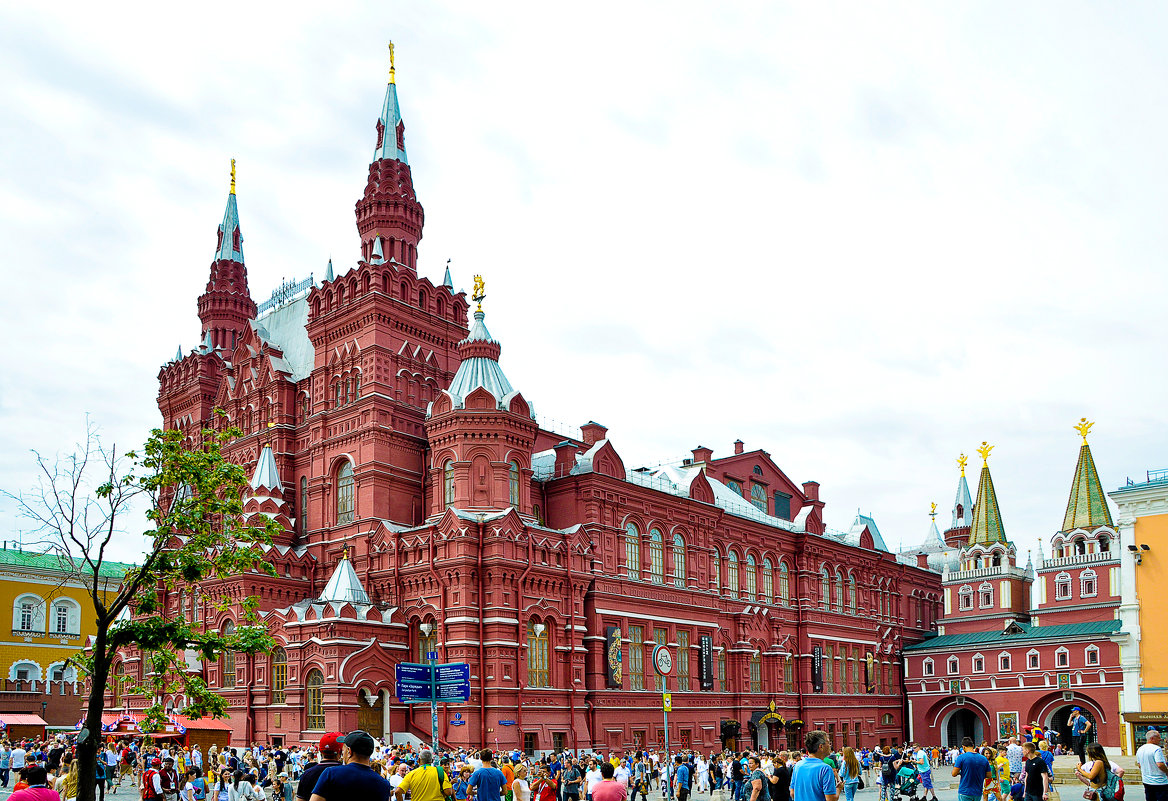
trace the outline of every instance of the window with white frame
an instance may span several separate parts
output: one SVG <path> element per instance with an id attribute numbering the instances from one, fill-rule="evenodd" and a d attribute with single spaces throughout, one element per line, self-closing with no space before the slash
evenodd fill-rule
<path id="1" fill-rule="evenodd" d="M 959 662 L 958 657 L 954 656 L 949 658 L 947 665 L 948 674 L 953 675 L 957 674 L 959 671 Z"/>
<path id="2" fill-rule="evenodd" d="M 53 635 L 75 635 L 79 633 L 80 625 L 80 607 L 70 599 L 57 599 L 53 602 L 51 619 Z"/>
<path id="3" fill-rule="evenodd" d="M 1007 653 L 1003 653 L 999 655 L 999 672 L 1007 672 L 1011 670 L 1011 656 Z"/>
<path id="4" fill-rule="evenodd" d="M 923 663 L 923 676 L 934 676 L 934 661 L 930 658 L 926 658 Z"/>
<path id="5" fill-rule="evenodd" d="M 993 605 L 993 586 L 988 582 L 984 582 L 979 587 L 979 604 L 980 608 L 991 608 Z"/>
<path id="6" fill-rule="evenodd" d="M 1059 648 L 1056 652 L 1056 666 L 1060 668 L 1064 668 L 1069 666 L 1069 651 L 1065 648 Z"/>
<path id="7" fill-rule="evenodd" d="M 1066 600 L 1071 598 L 1071 577 L 1069 573 L 1063 572 L 1057 575 L 1055 579 L 1055 594 L 1056 600 Z"/>
<path id="8" fill-rule="evenodd" d="M 975 654 L 973 658 L 973 665 L 972 672 L 977 673 L 984 673 L 984 657 L 980 654 Z"/>
<path id="9" fill-rule="evenodd" d="M 1085 662 L 1087 665 L 1094 666 L 1099 664 L 1099 649 L 1093 645 L 1087 647 L 1085 651 Z"/>
<path id="10" fill-rule="evenodd" d="M 41 597 L 31 593 L 21 595 L 16 598 L 13 609 L 13 632 L 36 632 L 43 633 L 45 629 L 45 602 Z"/>
<path id="11" fill-rule="evenodd" d="M 1028 669 L 1040 669 L 1040 656 L 1038 650 L 1032 650 L 1027 653 L 1027 663 Z"/>
<path id="12" fill-rule="evenodd" d="M 973 591 L 971 586 L 965 585 L 960 588 L 959 593 L 959 608 L 962 610 L 968 610 L 973 608 Z"/>
<path id="13" fill-rule="evenodd" d="M 1080 575 L 1080 581 L 1081 585 L 1080 592 L 1081 597 L 1095 597 L 1097 594 L 1097 575 L 1092 569 L 1086 569 Z"/>

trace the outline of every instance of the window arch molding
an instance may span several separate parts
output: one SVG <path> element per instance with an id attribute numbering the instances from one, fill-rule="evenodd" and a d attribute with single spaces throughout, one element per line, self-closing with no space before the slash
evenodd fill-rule
<path id="1" fill-rule="evenodd" d="M 64 660 L 60 660 L 49 665 L 44 675 L 51 681 L 63 681 L 69 683 L 74 683 L 77 681 L 76 668 L 72 666 L 67 666 Z M 55 677 L 60 674 L 60 678 Z"/>
<path id="2" fill-rule="evenodd" d="M 761 600 L 766 603 L 771 604 L 775 602 L 775 580 L 774 565 L 769 555 L 763 557 L 762 566 L 762 596 Z"/>
<path id="3" fill-rule="evenodd" d="M 528 660 L 527 683 L 529 687 L 551 687 L 551 664 L 550 657 L 551 651 L 550 638 L 551 632 L 554 627 L 553 622 L 550 618 L 531 617 L 526 626 Z"/>
<path id="4" fill-rule="evenodd" d="M 339 459 L 332 474 L 334 483 L 334 506 L 336 525 L 351 524 L 356 518 L 356 484 L 354 462 L 350 459 Z"/>
<path id="5" fill-rule="evenodd" d="M 65 597 L 60 597 L 52 600 L 49 622 L 51 633 L 55 635 L 80 634 L 81 607 L 79 603 L 71 598 Z"/>
<path id="6" fill-rule="evenodd" d="M 686 540 L 684 534 L 678 529 L 674 529 L 671 548 L 674 578 L 674 585 L 679 588 L 685 588 L 687 579 Z"/>
<path id="7" fill-rule="evenodd" d="M 1084 649 L 1084 664 L 1094 667 L 1100 665 L 1100 650 L 1097 645 L 1091 644 Z"/>
<path id="8" fill-rule="evenodd" d="M 971 585 L 963 585 L 959 590 L 958 594 L 959 600 L 959 609 L 964 610 L 968 610 L 973 608 L 973 589 Z"/>
<path id="9" fill-rule="evenodd" d="M 790 569 L 785 559 L 780 559 L 778 564 L 779 582 L 779 586 L 778 590 L 779 594 L 780 602 L 785 606 L 790 604 Z"/>
<path id="10" fill-rule="evenodd" d="M 1071 575 L 1064 571 L 1056 575 L 1055 580 L 1055 596 L 1056 600 L 1066 600 L 1071 598 Z"/>
<path id="11" fill-rule="evenodd" d="M 733 548 L 729 548 L 726 556 L 727 570 L 727 588 L 733 596 L 737 596 L 739 589 L 739 565 L 737 552 Z"/>
<path id="12" fill-rule="evenodd" d="M 19 659 L 10 666 L 9 676 L 9 680 L 18 681 L 19 671 L 24 670 L 28 671 L 27 680 L 37 682 L 41 681 L 43 674 L 41 666 L 37 663 L 28 659 Z"/>
<path id="13" fill-rule="evenodd" d="M 323 730 L 325 726 L 325 719 L 323 705 L 323 692 L 324 676 L 322 671 L 319 667 L 311 666 L 305 677 L 305 727 L 309 730 Z"/>
<path id="14" fill-rule="evenodd" d="M 1080 588 L 1080 597 L 1096 597 L 1098 594 L 1098 580 L 1096 572 L 1092 568 L 1088 568 L 1079 574 Z"/>
<path id="15" fill-rule="evenodd" d="M 653 525 L 649 531 L 648 540 L 649 562 L 649 573 L 651 582 L 655 584 L 664 584 L 665 578 L 664 555 L 665 546 L 663 532 L 659 526 Z"/>
<path id="16" fill-rule="evenodd" d="M 929 677 L 933 676 L 935 671 L 935 664 L 932 657 L 926 657 L 922 663 L 922 672 L 924 676 Z"/>
<path id="17" fill-rule="evenodd" d="M 747 599 L 752 601 L 757 600 L 757 562 L 753 553 L 746 552 L 743 563 L 743 584 L 747 595 Z"/>
<path id="18" fill-rule="evenodd" d="M 624 555 L 625 577 L 631 579 L 641 579 L 641 535 L 642 527 L 638 521 L 630 517 L 626 517 L 624 524 L 625 533 L 624 538 Z"/>
<path id="19" fill-rule="evenodd" d="M 13 611 L 13 630 L 17 632 L 25 631 L 40 633 L 44 633 L 46 624 L 46 604 L 43 598 L 33 593 L 23 593 L 14 600 Z"/>

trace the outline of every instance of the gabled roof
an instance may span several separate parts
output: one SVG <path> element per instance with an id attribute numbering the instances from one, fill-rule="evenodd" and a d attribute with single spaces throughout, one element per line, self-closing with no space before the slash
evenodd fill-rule
<path id="1" fill-rule="evenodd" d="M 1081 447 L 1061 530 L 1066 532 L 1081 528 L 1085 529 L 1103 525 L 1114 526 L 1105 495 L 1102 489 L 1090 448 L 1085 439 Z"/>
<path id="2" fill-rule="evenodd" d="M 936 636 L 919 643 L 904 647 L 905 652 L 940 649 L 947 650 L 958 647 L 993 644 L 1004 646 L 1055 639 L 1106 636 L 1122 630 L 1122 622 L 1117 619 L 1069 624 L 1033 626 L 1015 622 L 1007 629 Z"/>
<path id="3" fill-rule="evenodd" d="M 845 539 L 850 544 L 859 545 L 863 530 L 867 528 L 873 539 L 874 549 L 880 551 L 889 552 L 889 549 L 883 539 L 874 519 L 870 516 L 862 515 L 859 511 Z"/>

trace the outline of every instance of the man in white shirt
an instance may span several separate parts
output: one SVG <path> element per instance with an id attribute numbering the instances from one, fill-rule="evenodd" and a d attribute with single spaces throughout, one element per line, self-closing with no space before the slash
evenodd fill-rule
<path id="1" fill-rule="evenodd" d="M 592 760 L 589 768 L 585 774 L 585 779 L 586 797 L 587 801 L 591 801 L 593 790 L 595 786 L 601 782 L 603 777 L 599 768 L 599 764 L 594 760 Z"/>
<path id="2" fill-rule="evenodd" d="M 191 760 L 193 765 L 201 769 L 203 766 L 203 756 L 197 743 L 192 749 L 191 754 Z"/>
<path id="3" fill-rule="evenodd" d="M 26 766 L 26 752 L 22 745 L 18 744 L 11 752 L 11 768 L 14 773 Z"/>
<path id="4" fill-rule="evenodd" d="M 1165 758 L 1161 745 L 1161 736 L 1158 730 L 1154 728 L 1148 728 L 1146 736 L 1146 743 L 1139 748 L 1136 753 L 1136 759 L 1141 771 L 1146 801 L 1168 801 L 1168 766 L 1165 762 Z"/>
<path id="5" fill-rule="evenodd" d="M 619 764 L 615 769 L 613 778 L 627 789 L 630 783 L 631 773 L 628 767 L 627 760 L 622 758 Z"/>

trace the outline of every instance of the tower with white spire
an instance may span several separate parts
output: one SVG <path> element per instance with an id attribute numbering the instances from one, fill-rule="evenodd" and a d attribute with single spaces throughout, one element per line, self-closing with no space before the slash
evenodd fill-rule
<path id="1" fill-rule="evenodd" d="M 198 298 L 198 311 L 202 326 L 200 338 L 204 339 L 209 335 L 212 346 L 230 352 L 257 313 L 257 307 L 249 292 L 235 188 L 235 159 L 231 160 L 231 183 L 223 219 L 218 228 L 215 252 L 205 293 Z"/>

